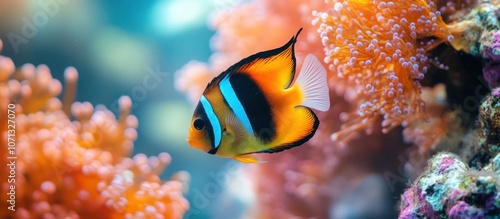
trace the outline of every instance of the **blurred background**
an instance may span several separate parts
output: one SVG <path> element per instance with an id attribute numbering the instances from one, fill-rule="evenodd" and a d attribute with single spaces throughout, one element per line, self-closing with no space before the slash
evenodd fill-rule
<path id="1" fill-rule="evenodd" d="M 221 188 L 212 186 L 217 182 L 217 174 L 226 171 L 232 165 L 231 161 L 202 153 L 189 147 L 185 140 L 193 108 L 175 89 L 173 83 L 175 72 L 190 60 L 206 61 L 211 53 L 209 41 L 214 32 L 207 27 L 210 11 L 234 3 L 229 0 L 210 1 L 206 0 L 160 0 L 138 1 L 127 0 L 115 1 L 79 0 L 0 0 L 0 36 L 4 44 L 3 55 L 12 58 L 18 68 L 27 62 L 36 65 L 45 64 L 51 69 L 53 77 L 63 81 L 63 70 L 69 66 L 74 66 L 79 72 L 77 101 L 88 101 L 95 105 L 102 104 L 117 114 L 118 107 L 117 101 L 120 96 L 127 95 L 133 99 L 133 113 L 139 119 L 138 138 L 135 144 L 134 153 L 144 153 L 148 155 L 156 155 L 161 152 L 169 152 L 174 160 L 161 177 L 166 180 L 175 172 L 183 169 L 191 174 L 190 188 L 187 197 L 192 206 L 185 218 L 216 218 L 216 209 L 225 209 L 224 215 L 228 218 L 238 218 L 243 210 L 240 199 L 228 201 Z M 199 194 L 209 194 L 210 198 Z"/>

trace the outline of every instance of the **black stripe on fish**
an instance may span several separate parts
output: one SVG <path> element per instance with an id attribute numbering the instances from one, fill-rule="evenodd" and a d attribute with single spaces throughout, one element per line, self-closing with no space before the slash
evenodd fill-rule
<path id="1" fill-rule="evenodd" d="M 245 73 L 238 72 L 230 75 L 229 80 L 238 98 L 246 113 L 256 137 L 264 143 L 269 143 L 275 138 L 276 132 L 275 121 L 272 114 L 271 107 L 264 94 L 255 82 L 251 79 L 249 75 Z"/>
<path id="2" fill-rule="evenodd" d="M 213 128 L 209 120 L 205 110 L 201 102 L 199 102 L 195 110 L 197 116 L 205 122 L 204 132 L 209 134 L 208 135 L 207 137 L 209 138 L 212 149 L 207 152 L 214 155 L 216 153 L 218 148 L 214 148 L 215 143 L 214 132 Z"/>

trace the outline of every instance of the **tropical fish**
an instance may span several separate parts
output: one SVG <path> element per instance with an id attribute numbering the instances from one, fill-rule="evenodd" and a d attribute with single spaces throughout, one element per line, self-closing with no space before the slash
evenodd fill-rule
<path id="1" fill-rule="evenodd" d="M 275 153 L 301 145 L 310 139 L 315 133 L 319 125 L 319 120 L 311 108 L 321 111 L 326 111 L 330 108 L 329 93 L 326 78 L 326 71 L 316 57 L 311 54 L 307 55 L 297 78 L 294 82 L 296 63 L 294 52 L 294 47 L 301 30 L 283 46 L 275 49 L 257 53 L 246 58 L 233 65 L 212 80 L 206 87 L 194 112 L 187 141 L 191 146 L 206 152 L 223 157 L 233 158 L 243 163 L 259 163 L 258 159 L 252 154 L 257 153 Z"/>

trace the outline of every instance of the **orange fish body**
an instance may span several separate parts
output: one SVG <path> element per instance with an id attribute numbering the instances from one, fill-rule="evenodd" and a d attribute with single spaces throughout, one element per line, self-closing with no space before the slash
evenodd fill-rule
<path id="1" fill-rule="evenodd" d="M 294 78 L 296 61 L 294 54 L 294 45 L 300 31 L 283 47 L 258 53 L 248 57 L 235 64 L 213 79 L 207 86 L 194 113 L 188 137 L 188 143 L 192 146 L 209 153 L 224 157 L 229 157 L 245 163 L 254 163 L 258 162 L 252 153 L 276 153 L 303 144 L 313 136 L 319 124 L 319 120 L 310 108 L 314 108 L 321 111 L 327 111 L 330 105 L 328 87 L 326 81 L 326 71 L 314 55 L 307 56 L 295 83 L 291 84 Z"/>

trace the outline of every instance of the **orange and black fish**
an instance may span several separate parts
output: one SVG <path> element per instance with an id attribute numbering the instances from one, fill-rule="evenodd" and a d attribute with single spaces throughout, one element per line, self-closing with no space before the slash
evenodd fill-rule
<path id="1" fill-rule="evenodd" d="M 233 65 L 212 80 L 207 86 L 195 110 L 192 120 L 187 141 L 190 145 L 203 151 L 223 157 L 229 157 L 245 163 L 255 163 L 260 162 L 251 154 L 256 153 L 276 153 L 303 144 L 313 136 L 319 125 L 319 120 L 311 108 L 326 112 L 330 108 L 329 93 L 326 78 L 326 72 L 322 65 L 315 56 L 311 54 L 307 55 L 296 81 L 292 84 L 295 75 L 296 61 L 294 54 L 294 45 L 301 30 L 284 46 L 271 50 L 257 53 L 246 58 Z"/>

